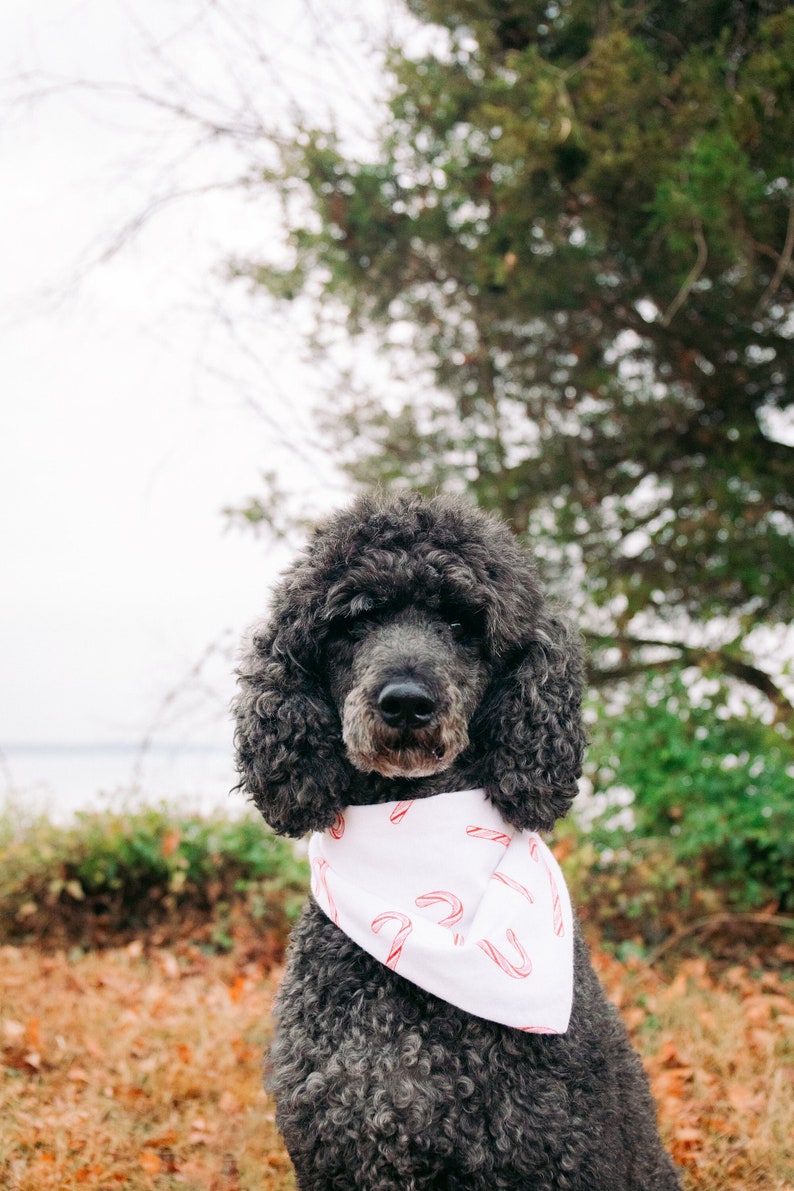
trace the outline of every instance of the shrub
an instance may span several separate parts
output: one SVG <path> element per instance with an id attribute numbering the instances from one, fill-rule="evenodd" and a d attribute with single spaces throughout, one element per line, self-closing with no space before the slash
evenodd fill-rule
<path id="1" fill-rule="evenodd" d="M 179 816 L 162 807 L 124 811 L 80 813 L 70 827 L 55 827 L 44 818 L 25 824 L 10 812 L 0 823 L 0 937 L 12 942 L 30 939 L 95 943 L 170 922 L 174 932 L 195 927 L 197 918 L 228 921 L 233 906 L 243 903 L 262 928 L 286 933 L 306 895 L 307 866 L 288 842 L 277 837 L 253 816 L 231 819 Z M 216 942 L 224 936 L 216 931 Z"/>
<path id="2" fill-rule="evenodd" d="M 680 674 L 671 679 L 651 681 L 638 699 L 616 717 L 600 714 L 594 728 L 587 772 L 595 788 L 589 824 L 590 839 L 598 850 L 615 852 L 648 837 L 665 843 L 673 862 L 697 870 L 697 877 L 723 890 L 729 904 L 738 909 L 750 909 L 773 902 L 781 909 L 794 908 L 794 748 L 784 733 L 752 718 L 739 718 L 708 698 L 693 700 Z"/>

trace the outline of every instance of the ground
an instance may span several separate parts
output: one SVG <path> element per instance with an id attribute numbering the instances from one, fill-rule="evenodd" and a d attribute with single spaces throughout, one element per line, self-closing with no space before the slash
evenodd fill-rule
<path id="1" fill-rule="evenodd" d="M 129 1188 L 133 1191 L 286 1191 L 295 1188 L 290 1165 L 275 1128 L 273 1106 L 261 1089 L 261 1058 L 271 1028 L 270 1011 L 280 972 L 245 946 L 226 955 L 208 954 L 193 942 L 164 949 L 140 941 L 102 952 L 47 953 L 27 947 L 0 947 L 0 1041 L 4 1061 L 0 1091 L 0 1185 L 13 1191 Z M 789 1138 L 794 1109 L 794 987 L 781 966 L 757 968 L 751 962 L 719 967 L 702 958 L 651 967 L 639 958 L 623 964 L 596 947 L 593 960 L 612 998 L 618 1005 L 649 1070 L 665 1140 L 685 1172 L 687 1191 L 794 1191 L 794 1157 Z M 781 946 L 778 959 L 792 961 L 794 954 Z"/>

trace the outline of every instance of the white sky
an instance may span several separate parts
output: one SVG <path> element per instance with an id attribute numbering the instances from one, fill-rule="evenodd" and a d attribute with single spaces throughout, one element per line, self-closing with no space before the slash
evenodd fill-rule
<path id="1" fill-rule="evenodd" d="M 275 113 L 294 90 L 318 81 L 303 6 L 256 0 L 265 63 L 235 55 L 234 29 L 208 45 L 205 24 L 191 34 L 188 18 L 198 12 L 211 21 L 213 6 L 198 0 L 35 0 L 5 0 L 0 11 L 0 155 L 3 181 L 0 190 L 0 554 L 3 568 L 0 625 L 0 747 L 22 742 L 136 741 L 156 723 L 159 736 L 225 744 L 230 732 L 224 709 L 232 690 L 227 651 L 203 667 L 207 693 L 185 680 L 212 642 L 228 647 L 264 607 L 268 585 L 292 552 L 229 528 L 221 510 L 260 491 L 259 474 L 278 466 L 301 501 L 318 510 L 343 500 L 343 491 L 306 415 L 319 390 L 313 369 L 300 362 L 297 330 L 219 278 L 219 264 L 234 249 L 268 252 L 277 233 L 265 203 L 222 193 L 168 208 L 107 263 L 85 267 L 151 196 L 178 185 L 199 186 L 233 177 L 251 148 L 192 150 L 196 133 L 140 101 L 108 90 L 61 91 L 29 105 L 12 104 L 13 97 L 40 84 L 19 83 L 20 73 L 122 82 L 178 97 L 187 77 L 203 111 L 250 91 L 259 112 Z M 349 65 L 337 57 L 331 82 L 354 106 L 366 97 L 345 89 Z"/>
<path id="2" fill-rule="evenodd" d="M 249 136 L 238 146 L 210 138 L 135 92 L 190 106 L 208 121 L 234 117 L 241 128 L 276 122 L 296 103 L 321 118 L 329 106 L 342 113 L 349 137 L 367 137 L 377 117 L 378 62 L 355 37 L 364 25 L 398 19 L 393 0 L 348 0 L 337 6 L 306 0 L 168 0 L 4 0 L 0 8 L 0 474 L 0 749 L 16 743 L 138 741 L 155 730 L 155 739 L 229 745 L 227 705 L 233 691 L 231 655 L 244 627 L 263 611 L 269 586 L 296 544 L 276 546 L 229 528 L 221 510 L 261 491 L 260 473 L 277 469 L 299 505 L 317 512 L 344 500 L 344 488 L 308 416 L 321 391 L 320 367 L 301 361 L 301 337 L 290 310 L 276 312 L 220 277 L 222 261 L 235 252 L 267 256 L 279 251 L 276 216 L 262 192 L 217 191 L 165 207 L 107 263 L 90 264 L 151 201 L 176 189 L 222 185 L 267 158 L 262 142 Z M 51 86 L 56 80 L 103 84 L 65 89 Z M 215 645 L 197 680 L 192 673 Z"/>

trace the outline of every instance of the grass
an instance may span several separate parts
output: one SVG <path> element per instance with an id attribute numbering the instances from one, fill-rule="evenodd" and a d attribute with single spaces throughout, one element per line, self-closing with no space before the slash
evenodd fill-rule
<path id="1" fill-rule="evenodd" d="M 163 806 L 80 813 L 69 827 L 54 826 L 44 818 L 26 820 L 22 812 L 13 809 L 0 818 L 0 941 L 52 947 L 113 945 L 145 934 L 156 942 L 167 943 L 188 935 L 218 949 L 231 948 L 240 919 L 256 919 L 261 935 L 270 934 L 278 951 L 305 897 L 309 870 L 290 842 L 276 836 L 254 815 L 232 818 L 179 815 Z"/>
<path id="2" fill-rule="evenodd" d="M 135 942 L 126 948 L 71 957 L 7 947 L 0 953 L 4 1074 L 0 1099 L 0 1185 L 11 1191 L 69 1191 L 73 1188 L 173 1188 L 227 1191 L 253 1187 L 283 1191 L 295 1185 L 275 1128 L 273 1109 L 261 1089 L 260 1069 L 277 973 L 229 956 L 207 956 L 195 947 L 147 952 Z"/>
<path id="3" fill-rule="evenodd" d="M 0 1101 L 0 1184 L 12 1191 L 129 1188 L 133 1191 L 293 1191 L 293 1176 L 274 1125 L 274 1107 L 261 1088 L 261 1060 L 271 1029 L 270 1010 L 281 970 L 251 958 L 252 945 L 224 955 L 208 954 L 195 944 L 148 948 L 137 942 L 99 953 L 46 954 L 29 947 L 0 948 L 0 1035 L 4 1064 Z M 687 1191 L 790 1191 L 794 1184 L 794 1156 L 789 1145 L 794 1081 L 794 1001 L 791 986 L 778 974 L 737 966 L 715 974 L 705 960 L 688 960 L 666 978 L 636 960 L 625 964 L 601 950 L 593 958 L 609 993 L 618 1004 L 649 1070 L 665 1140 L 685 1172 Z"/>
<path id="4" fill-rule="evenodd" d="M 42 822 L 0 831 L 0 1110 L 0 1186 L 15 1191 L 130 1188 L 134 1191 L 295 1191 L 291 1168 L 274 1125 L 274 1106 L 261 1089 L 261 1061 L 269 1036 L 286 932 L 305 890 L 305 867 L 288 845 L 274 839 L 257 821 L 204 821 L 147 811 L 87 817 L 72 830 L 57 830 Z M 664 967 L 647 963 L 648 949 L 659 942 L 648 924 L 662 919 L 667 933 L 680 923 L 685 882 L 664 863 L 645 859 L 619 874 L 583 867 L 586 849 L 564 838 L 559 848 L 578 902 L 586 904 L 585 922 L 599 976 L 623 1015 L 651 1079 L 666 1143 L 684 1172 L 687 1191 L 794 1191 L 794 1158 L 789 1139 L 794 1110 L 794 950 L 780 933 L 753 930 L 714 951 L 676 960 L 681 948 L 665 952 Z M 696 915 L 717 908 L 697 903 Z"/>
<path id="5" fill-rule="evenodd" d="M 794 984 L 776 972 L 754 970 L 744 965 L 714 968 L 704 957 L 689 959 L 663 977 L 637 959 L 627 965 L 598 950 L 593 959 L 612 1000 L 618 1005 L 649 1073 L 665 1142 L 684 1172 L 687 1191 L 791 1191 L 794 1186 L 794 1154 L 789 1141 L 794 1112 Z M 780 948 L 784 957 L 794 958 L 787 947 Z"/>

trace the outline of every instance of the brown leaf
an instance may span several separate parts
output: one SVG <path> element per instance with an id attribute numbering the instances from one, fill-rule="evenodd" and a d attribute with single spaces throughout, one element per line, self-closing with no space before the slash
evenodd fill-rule
<path id="1" fill-rule="evenodd" d="M 180 969 L 178 961 L 172 953 L 167 951 L 163 951 L 158 954 L 158 962 L 164 973 L 169 979 L 176 979 L 180 977 Z"/>
<path id="2" fill-rule="evenodd" d="M 239 1002 L 245 990 L 247 983 L 246 977 L 238 973 L 229 989 L 229 995 L 234 1004 Z"/>
<path id="3" fill-rule="evenodd" d="M 703 1139 L 703 1133 L 700 1129 L 690 1126 L 685 1125 L 676 1129 L 674 1135 L 675 1139 L 680 1142 L 691 1142 L 701 1143 Z"/>
<path id="4" fill-rule="evenodd" d="M 635 1005 L 623 1011 L 622 1015 L 627 1028 L 632 1032 L 637 1030 L 647 1020 L 647 1013 L 645 1008 Z"/>
<path id="5" fill-rule="evenodd" d="M 105 1176 L 105 1172 L 104 1168 L 96 1164 L 92 1164 L 79 1168 L 75 1172 L 75 1178 L 78 1183 L 87 1183 L 92 1182 Z"/>
<path id="6" fill-rule="evenodd" d="M 164 1133 L 155 1137 L 149 1138 L 147 1144 L 147 1149 L 156 1150 L 172 1146 L 177 1140 L 177 1132 L 173 1129 L 169 1129 Z"/>
<path id="7" fill-rule="evenodd" d="M 38 1051 L 42 1049 L 42 1045 L 40 1031 L 40 1020 L 36 1017 L 31 1017 L 26 1024 L 25 1031 L 25 1038 L 27 1046 L 34 1050 Z"/>
<path id="8" fill-rule="evenodd" d="M 766 1098 L 765 1094 L 759 1092 L 740 1084 L 732 1084 L 727 1088 L 726 1095 L 728 1102 L 738 1113 L 745 1114 L 751 1112 L 755 1113 L 763 1110 Z"/>
<path id="9" fill-rule="evenodd" d="M 161 852 L 164 857 L 169 857 L 178 849 L 181 839 L 181 832 L 177 827 L 171 831 L 167 832 L 163 839 L 161 847 Z"/>
<path id="10" fill-rule="evenodd" d="M 154 1151 L 149 1148 L 142 1150 L 138 1158 L 138 1162 L 142 1169 L 148 1174 L 152 1176 L 159 1174 L 162 1168 L 162 1161 L 159 1155 Z"/>
<path id="11" fill-rule="evenodd" d="M 7 1042 L 11 1044 L 19 1044 L 24 1037 L 25 1033 L 25 1027 L 23 1023 L 9 1019 L 3 1019 L 3 1033 Z"/>

